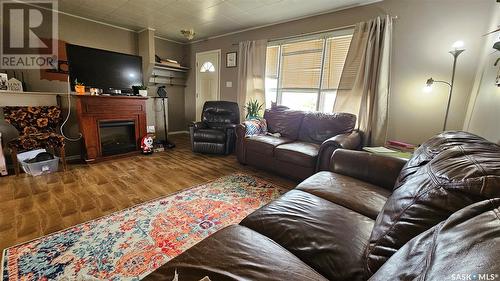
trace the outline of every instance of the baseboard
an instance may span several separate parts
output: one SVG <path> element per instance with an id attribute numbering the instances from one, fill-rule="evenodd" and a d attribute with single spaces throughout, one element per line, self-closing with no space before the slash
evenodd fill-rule
<path id="1" fill-rule="evenodd" d="M 69 161 L 81 160 L 83 159 L 81 155 L 69 155 L 71 156 L 66 156 L 66 160 Z M 189 134 L 189 132 L 187 131 L 172 131 L 174 132 L 169 132 L 168 135 L 187 134 Z"/>
<path id="2" fill-rule="evenodd" d="M 189 132 L 187 131 L 172 131 L 174 132 L 169 132 L 168 135 L 185 134 L 189 134 Z"/>

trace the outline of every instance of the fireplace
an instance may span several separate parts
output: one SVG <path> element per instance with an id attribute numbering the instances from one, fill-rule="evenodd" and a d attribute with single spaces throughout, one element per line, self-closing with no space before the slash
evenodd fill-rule
<path id="1" fill-rule="evenodd" d="M 106 96 L 76 95 L 76 110 L 79 122 L 79 127 L 83 135 L 84 147 L 84 158 L 87 163 L 120 157 L 139 153 L 139 149 L 140 145 L 139 141 L 146 133 L 146 108 L 145 103 L 148 97 Z"/>
<path id="2" fill-rule="evenodd" d="M 108 156 L 126 153 L 131 152 L 137 150 L 137 146 L 135 138 L 135 124 L 133 120 L 127 121 L 99 121 L 99 135 L 100 139 L 102 156 Z"/>

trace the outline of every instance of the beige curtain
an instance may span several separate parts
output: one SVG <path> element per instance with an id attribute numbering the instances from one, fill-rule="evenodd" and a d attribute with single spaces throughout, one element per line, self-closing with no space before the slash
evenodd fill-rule
<path id="1" fill-rule="evenodd" d="M 334 112 L 348 112 L 358 115 L 358 128 L 364 132 L 364 145 L 383 145 L 386 141 L 388 117 L 388 110 L 390 89 L 390 63 L 392 28 L 392 20 L 390 16 L 376 18 L 368 22 L 357 23 L 355 29 L 340 81 L 334 106 Z"/>
<path id="2" fill-rule="evenodd" d="M 251 99 L 256 99 L 261 103 L 265 104 L 265 74 L 266 56 L 267 40 L 258 40 L 254 41 L 245 41 L 239 43 L 238 62 L 238 90 L 237 101 L 240 108 L 240 114 L 241 120 L 244 120 L 246 113 L 244 109 L 245 104 Z"/>

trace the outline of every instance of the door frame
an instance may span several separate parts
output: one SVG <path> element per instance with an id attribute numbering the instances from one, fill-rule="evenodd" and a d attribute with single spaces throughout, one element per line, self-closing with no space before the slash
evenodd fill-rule
<path id="1" fill-rule="evenodd" d="M 198 72 L 199 64 L 199 56 L 202 55 L 210 53 L 217 53 L 218 58 L 218 62 L 217 77 L 218 75 L 217 87 L 216 100 L 220 100 L 221 85 L 220 80 L 221 82 L 221 49 L 213 49 L 215 50 L 211 50 L 200 52 L 196 52 L 195 59 L 195 88 L 195 108 L 196 120 L 201 117 L 201 112 L 197 112 L 198 98 L 199 96 L 198 91 L 200 84 Z"/>

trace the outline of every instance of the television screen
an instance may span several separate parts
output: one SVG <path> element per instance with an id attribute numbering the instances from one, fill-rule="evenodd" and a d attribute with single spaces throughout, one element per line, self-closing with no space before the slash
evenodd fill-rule
<path id="1" fill-rule="evenodd" d="M 103 89 L 105 93 L 109 89 L 129 90 L 135 85 L 142 85 L 142 58 L 138 56 L 97 49 L 70 44 L 66 44 L 66 48 L 69 67 L 70 80 L 73 88 L 76 79 L 86 86 L 90 87 Z"/>

